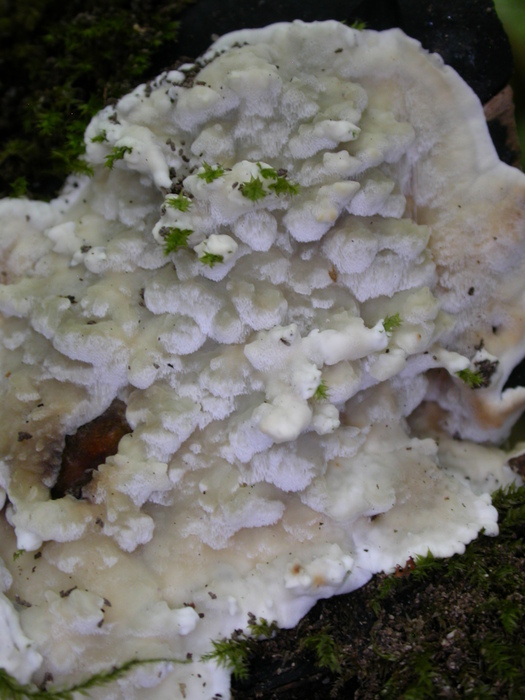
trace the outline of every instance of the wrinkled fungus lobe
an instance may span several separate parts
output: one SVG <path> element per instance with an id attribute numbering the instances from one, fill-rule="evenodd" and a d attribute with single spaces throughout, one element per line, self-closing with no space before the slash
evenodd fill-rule
<path id="1" fill-rule="evenodd" d="M 0 666 L 21 681 L 69 683 L 133 658 L 193 659 L 182 667 L 165 662 L 139 667 L 111 688 L 89 690 L 94 698 L 208 698 L 229 695 L 229 670 L 201 660 L 216 639 L 248 625 L 250 614 L 292 627 L 318 598 L 355 590 L 378 571 L 396 571 L 418 554 L 453 555 L 479 534 L 497 535 L 497 515 L 489 496 L 496 487 L 517 481 L 523 446 L 507 453 L 498 448 L 525 405 L 525 389 L 504 384 L 525 353 L 525 176 L 497 160 L 478 99 L 454 71 L 399 30 L 360 32 L 333 21 L 308 24 L 299 21 L 225 35 L 199 61 L 165 73 L 99 113 L 86 129 L 86 158 L 95 176 L 68 179 L 59 198 L 48 203 L 13 200 L 0 201 L 2 285 L 0 289 L 2 382 L 0 488 L 1 619 Z M 113 445 L 98 444 L 116 413 Z M 73 461 L 79 476 L 68 476 Z"/>

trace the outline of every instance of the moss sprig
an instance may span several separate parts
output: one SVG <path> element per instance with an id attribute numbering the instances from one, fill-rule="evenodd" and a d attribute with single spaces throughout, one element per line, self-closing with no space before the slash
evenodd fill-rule
<path id="1" fill-rule="evenodd" d="M 278 628 L 275 621 L 269 622 L 264 618 L 256 619 L 254 615 L 249 612 L 248 633 L 239 629 L 234 631 L 230 637 L 212 641 L 213 650 L 201 656 L 201 661 L 213 661 L 219 666 L 229 669 L 236 680 L 246 680 L 249 675 L 249 660 L 257 649 L 257 641 L 263 638 L 270 639 Z"/>
<path id="2" fill-rule="evenodd" d="M 169 196 L 166 200 L 166 204 L 172 208 L 182 212 L 187 212 L 190 208 L 192 203 L 190 198 L 185 196 L 180 192 L 177 196 Z"/>
<path id="3" fill-rule="evenodd" d="M 188 246 L 188 238 L 193 233 L 193 229 L 183 229 L 176 227 L 166 227 L 164 242 L 164 252 L 166 256 L 180 248 L 184 248 Z"/>
<path id="4" fill-rule="evenodd" d="M 485 385 L 485 381 L 481 373 L 477 371 L 467 368 L 456 372 L 456 374 L 469 388 L 474 389 L 479 389 Z"/>
<path id="5" fill-rule="evenodd" d="M 290 181 L 287 178 L 288 173 L 286 169 L 281 169 L 277 170 L 272 167 L 264 167 L 259 163 L 257 163 L 261 177 L 266 180 L 274 180 L 268 185 L 268 189 L 278 195 L 297 195 L 300 189 L 298 184 Z"/>
<path id="6" fill-rule="evenodd" d="M 330 630 L 325 629 L 315 633 L 311 634 L 302 639 L 299 646 L 300 649 L 314 652 L 317 665 L 322 668 L 326 668 L 333 673 L 341 673 L 341 649 L 336 643 Z"/>
<path id="7" fill-rule="evenodd" d="M 22 197 L 27 196 L 28 192 L 28 181 L 24 176 L 20 176 L 13 181 L 10 185 L 10 189 L 9 198 L 18 198 Z"/>
<path id="8" fill-rule="evenodd" d="M 285 178 L 287 177 L 279 176 L 275 181 L 269 185 L 269 189 L 273 191 L 276 195 L 294 195 L 298 194 L 299 190 L 299 185 L 296 183 L 292 183 Z"/>
<path id="9" fill-rule="evenodd" d="M 61 689 L 53 688 L 40 689 L 30 684 L 21 684 L 4 669 L 0 669 L 0 700 L 26 700 L 34 698 L 38 700 L 74 700 L 77 693 L 89 697 L 89 690 L 106 686 L 125 676 L 129 671 L 138 666 L 152 664 L 164 663 L 185 664 L 190 661 L 177 659 L 157 658 L 155 659 L 133 659 L 117 667 L 95 674 L 81 682 Z"/>
<path id="10" fill-rule="evenodd" d="M 204 252 L 198 259 L 203 264 L 208 266 L 212 268 L 218 263 L 222 263 L 224 259 L 223 255 L 208 252 Z"/>
<path id="11" fill-rule="evenodd" d="M 242 183 L 239 187 L 241 194 L 246 198 L 253 202 L 258 201 L 266 197 L 268 193 L 265 188 L 262 180 L 258 177 L 253 177 L 252 174 L 250 181 Z"/>
<path id="12" fill-rule="evenodd" d="M 108 141 L 106 132 L 105 130 L 101 130 L 97 135 L 91 138 L 91 142 L 94 143 L 103 143 Z"/>
<path id="13" fill-rule="evenodd" d="M 202 165 L 204 171 L 198 174 L 199 178 L 204 180 L 208 184 L 219 178 L 223 176 L 225 172 L 224 168 L 220 165 L 213 166 L 204 161 Z"/>
<path id="14" fill-rule="evenodd" d="M 109 154 L 105 158 L 105 167 L 112 169 L 116 161 L 124 159 L 126 153 L 132 153 L 133 148 L 129 146 L 115 146 Z"/>
<path id="15" fill-rule="evenodd" d="M 395 329 L 401 326 L 402 320 L 399 313 L 395 313 L 395 314 L 387 316 L 383 321 L 383 325 L 384 331 L 388 334 L 392 333 Z"/>
<path id="16" fill-rule="evenodd" d="M 277 179 L 278 175 L 278 173 L 276 169 L 271 167 L 264 167 L 259 163 L 257 163 L 258 168 L 261 175 L 264 179 Z"/>
<path id="17" fill-rule="evenodd" d="M 325 380 L 321 380 L 315 391 L 312 396 L 313 401 L 318 401 L 327 400 L 329 395 L 329 391 L 328 386 Z"/>

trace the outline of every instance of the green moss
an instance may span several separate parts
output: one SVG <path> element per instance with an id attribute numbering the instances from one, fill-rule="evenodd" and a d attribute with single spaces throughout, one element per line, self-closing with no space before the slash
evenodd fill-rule
<path id="1" fill-rule="evenodd" d="M 51 688 L 42 690 L 30 684 L 20 684 L 4 670 L 0 668 L 0 700 L 27 700 L 33 698 L 40 700 L 73 700 L 80 695 L 89 696 L 89 689 L 103 687 L 113 683 L 124 676 L 133 668 L 139 665 L 166 663 L 188 663 L 188 661 L 173 659 L 151 659 L 143 660 L 133 659 L 117 667 L 114 667 L 107 671 L 98 673 L 75 685 L 60 689 Z"/>
<path id="2" fill-rule="evenodd" d="M 193 233 L 193 229 L 182 229 L 175 227 L 170 227 L 165 230 L 165 236 L 164 253 L 167 255 L 175 251 L 188 245 L 187 241 L 190 235 Z"/>
<path id="3" fill-rule="evenodd" d="M 325 629 L 321 631 L 302 638 L 299 647 L 300 649 L 314 652 L 317 665 L 322 668 L 326 668 L 333 673 L 341 673 L 341 664 L 340 659 L 341 649 L 334 639 L 333 634 L 331 630 Z"/>
<path id="4" fill-rule="evenodd" d="M 275 181 L 268 185 L 268 189 L 278 195 L 296 195 L 299 191 L 299 185 L 288 181 L 287 176 L 287 171 L 283 169 L 279 170 L 279 171 L 271 167 L 262 167 L 260 163 L 257 163 L 261 177 Z"/>
<path id="5" fill-rule="evenodd" d="M 210 253 L 209 252 L 205 252 L 198 258 L 201 263 L 213 268 L 216 263 L 222 263 L 224 259 L 223 255 Z"/>
<path id="6" fill-rule="evenodd" d="M 402 320 L 398 312 L 397 313 L 386 317 L 383 322 L 384 331 L 387 333 L 390 333 L 397 328 L 402 324 Z"/>
<path id="7" fill-rule="evenodd" d="M 191 200 L 187 197 L 180 193 L 176 196 L 172 196 L 167 199 L 166 202 L 167 205 L 182 212 L 186 212 L 190 209 L 191 205 Z"/>
<path id="8" fill-rule="evenodd" d="M 108 141 L 106 132 L 107 131 L 103 130 L 100 132 L 94 137 L 91 140 L 92 143 L 101 143 L 106 142 Z"/>
<path id="9" fill-rule="evenodd" d="M 275 622 L 270 623 L 262 617 L 258 621 L 253 614 L 249 614 L 248 633 L 238 629 L 230 637 L 212 641 L 213 650 L 200 658 L 204 661 L 213 661 L 218 665 L 229 669 L 236 680 L 247 680 L 249 673 L 249 666 L 250 658 L 257 649 L 257 640 L 271 637 L 277 629 Z"/>
<path id="10" fill-rule="evenodd" d="M 239 188 L 242 195 L 251 201 L 255 202 L 267 196 L 267 192 L 264 187 L 262 180 L 258 177 L 255 178 L 252 176 L 249 182 L 242 183 Z"/>
<path id="11" fill-rule="evenodd" d="M 312 397 L 313 400 L 324 400 L 328 399 L 328 387 L 325 381 L 322 380 L 316 389 Z"/>
<path id="12" fill-rule="evenodd" d="M 289 181 L 283 176 L 279 176 L 274 183 L 269 185 L 269 189 L 273 191 L 278 195 L 294 195 L 298 194 L 299 190 L 299 185 L 295 183 Z"/>
<path id="13" fill-rule="evenodd" d="M 114 147 L 110 153 L 105 157 L 105 166 L 111 170 L 113 168 L 115 161 L 124 159 L 126 153 L 131 153 L 133 149 L 128 146 L 121 146 L 119 147 Z"/>
<path id="14" fill-rule="evenodd" d="M 210 183 L 224 175 L 224 168 L 220 165 L 211 166 L 207 162 L 203 162 L 203 167 L 204 169 L 202 173 L 199 173 L 198 177 L 205 180 L 206 183 Z"/>
<path id="15" fill-rule="evenodd" d="M 271 167 L 263 168 L 260 163 L 257 163 L 261 176 L 265 179 L 275 179 L 279 176 L 278 175 L 277 171 L 273 168 Z"/>
<path id="16" fill-rule="evenodd" d="M 54 0 L 19 0 L 3 3 L 0 8 L 0 59 L 3 68 L 0 84 L 0 196 L 18 195 L 20 178 L 26 178 L 27 186 L 22 194 L 46 198 L 55 195 L 70 172 L 90 174 L 89 167 L 81 160 L 84 149 L 83 133 L 91 117 L 104 106 L 129 91 L 142 81 L 154 76 L 165 67 L 164 52 L 176 57 L 177 18 L 188 0 L 167 3 L 156 0 L 140 3 L 131 3 L 124 0 L 93 0 L 87 11 L 85 3 L 74 0 L 65 4 Z"/>
<path id="17" fill-rule="evenodd" d="M 11 193 L 10 191 L 10 197 L 15 198 L 23 197 L 27 195 L 28 189 L 28 185 L 27 180 L 24 176 L 20 176 L 10 184 Z"/>
<path id="18" fill-rule="evenodd" d="M 367 28 L 367 23 L 364 21 L 359 19 L 355 19 L 349 26 L 354 29 L 361 31 Z"/>
<path id="19" fill-rule="evenodd" d="M 484 379 L 482 375 L 479 371 L 475 371 L 468 368 L 457 372 L 456 373 L 457 376 L 472 389 L 481 388 L 485 383 Z"/>

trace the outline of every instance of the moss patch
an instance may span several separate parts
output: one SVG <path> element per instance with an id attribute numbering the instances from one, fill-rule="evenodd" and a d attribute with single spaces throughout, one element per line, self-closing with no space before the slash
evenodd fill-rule
<path id="1" fill-rule="evenodd" d="M 72 172 L 89 173 L 89 168 L 81 159 L 84 149 L 83 134 L 88 122 L 95 113 L 135 87 L 140 82 L 153 77 L 177 57 L 176 39 L 180 12 L 192 0 L 130 2 L 126 0 L 93 0 L 87 11 L 85 1 L 75 0 L 66 3 L 55 0 L 14 0 L 0 3 L 0 196 L 28 195 L 47 199 L 57 193 L 67 175 Z"/>

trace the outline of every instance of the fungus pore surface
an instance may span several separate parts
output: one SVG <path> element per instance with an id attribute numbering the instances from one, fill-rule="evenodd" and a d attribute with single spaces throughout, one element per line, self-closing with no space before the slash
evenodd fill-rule
<path id="1" fill-rule="evenodd" d="M 525 404 L 525 388 L 503 389 L 508 375 L 525 354 L 525 176 L 497 160 L 478 98 L 453 70 L 400 31 L 357 31 L 334 21 L 308 24 L 299 21 L 232 33 L 218 40 L 199 61 L 164 73 L 100 112 L 86 130 L 86 157 L 94 176 L 68 178 L 60 197 L 48 203 L 15 199 L 0 201 L 0 356 L 2 364 L 0 454 L 0 666 L 22 683 L 68 685 L 132 659 L 167 659 L 135 668 L 110 687 L 89 690 L 93 698 L 119 700 L 229 697 L 229 670 L 201 660 L 215 640 L 248 625 L 249 614 L 292 627 L 319 598 L 354 590 L 379 571 L 392 571 L 417 554 L 445 557 L 460 552 L 480 532 L 497 535 L 497 515 L 489 494 L 499 486 L 521 481 L 509 466 L 525 448 L 499 449 Z M 113 447 L 89 450 L 85 471 L 70 488 L 62 470 L 84 429 L 88 443 L 111 405 L 118 408 L 120 425 Z"/>

